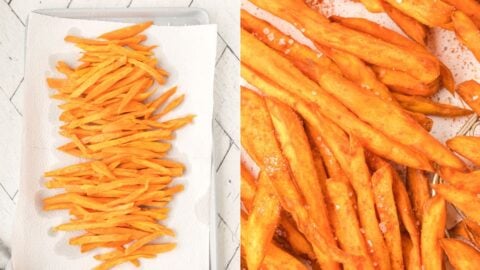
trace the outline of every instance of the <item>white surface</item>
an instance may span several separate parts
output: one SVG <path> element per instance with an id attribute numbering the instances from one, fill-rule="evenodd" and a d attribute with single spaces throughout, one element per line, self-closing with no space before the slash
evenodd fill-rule
<path id="1" fill-rule="evenodd" d="M 12 238 L 11 234 L 15 204 L 18 198 L 19 167 L 20 137 L 22 126 L 23 99 L 25 87 L 22 82 L 23 74 L 23 60 L 25 23 L 30 11 L 41 8 L 65 8 L 73 6 L 88 5 L 92 7 L 120 8 L 137 7 L 166 7 L 173 6 L 186 7 L 190 5 L 203 8 L 211 15 L 212 11 L 219 7 L 227 8 L 224 0 L 132 0 L 128 3 L 124 1 L 108 0 L 85 1 L 84 0 L 0 0 L 0 56 L 5 55 L 1 62 L 0 71 L 0 114 L 2 120 L 0 127 L 0 152 L 5 154 L 0 155 L 0 220 L 0 246 L 3 242 L 9 247 Z M 231 48 L 239 48 L 238 37 L 239 7 L 239 1 L 228 0 L 229 16 L 211 16 L 211 22 L 219 25 L 217 44 L 214 111 L 215 118 L 213 127 L 214 135 L 214 150 L 215 178 L 217 189 L 217 205 L 225 205 L 217 211 L 219 233 L 218 238 L 218 269 L 239 269 L 239 246 L 239 211 L 238 204 L 230 198 L 238 198 L 239 194 L 238 155 L 238 142 L 233 141 L 232 137 L 239 137 L 235 130 L 230 127 L 239 122 L 239 115 L 223 106 L 219 106 L 220 98 L 239 99 L 238 86 L 228 82 L 238 80 L 238 71 L 234 74 L 223 72 L 224 65 L 238 65 L 238 50 Z M 16 78 L 10 83 L 2 84 L 3 81 L 9 81 L 10 76 Z M 9 172 L 14 177 L 6 177 L 4 172 Z M 0 270 L 3 267 L 0 259 Z M 230 36 L 225 37 L 224 31 Z"/>
<path id="2" fill-rule="evenodd" d="M 65 19 L 55 18 L 31 13 L 28 30 L 25 85 L 26 89 L 25 134 L 20 191 L 16 217 L 13 247 L 13 269 L 86 269 L 98 264 L 92 257 L 97 251 L 81 254 L 78 248 L 70 246 L 67 239 L 79 233 L 50 233 L 49 229 L 63 222 L 68 222 L 68 214 L 59 212 L 45 213 L 42 209 L 41 198 L 54 194 L 43 187 L 45 180 L 42 176 L 43 172 L 78 162 L 74 159 L 54 149 L 66 140 L 55 134 L 62 123 L 58 119 L 61 112 L 57 107 L 58 102 L 54 102 L 47 96 L 52 93 L 45 84 L 45 76 L 59 75 L 54 72 L 55 62 L 63 58 L 68 63 L 74 63 L 79 54 L 73 45 L 63 42 L 64 36 L 70 33 L 88 37 L 94 37 L 104 32 L 121 27 L 121 23 Z M 154 51 L 162 67 L 171 72 L 166 85 L 160 87 L 160 93 L 174 85 L 178 85 L 180 93 L 187 94 L 184 103 L 167 118 L 193 113 L 197 116 L 192 124 L 177 132 L 170 157 L 186 164 L 186 174 L 179 179 L 174 180 L 174 184 L 185 184 L 185 190 L 173 198 L 170 215 L 165 224 L 176 231 L 177 236 L 174 240 L 178 245 L 176 249 L 153 260 L 142 260 L 141 270 L 168 265 L 169 269 L 185 269 L 193 265 L 200 269 L 208 269 L 209 254 L 208 199 L 210 179 L 211 145 L 212 137 L 211 128 L 213 105 L 213 76 L 215 60 L 216 32 L 216 25 L 204 26 L 172 27 L 153 26 L 146 31 L 148 38 L 147 43 L 160 45 Z M 129 265 L 117 269 L 130 269 Z"/>

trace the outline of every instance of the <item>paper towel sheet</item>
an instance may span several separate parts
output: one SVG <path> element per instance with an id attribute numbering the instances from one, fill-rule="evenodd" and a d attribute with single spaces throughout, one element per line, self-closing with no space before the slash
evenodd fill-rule
<path id="1" fill-rule="evenodd" d="M 66 211 L 43 212 L 41 199 L 54 193 L 43 186 L 45 180 L 42 176 L 43 172 L 80 161 L 56 150 L 66 140 L 57 134 L 61 124 L 58 118 L 61 111 L 56 107 L 59 103 L 49 98 L 53 91 L 48 89 L 45 80 L 46 76 L 60 76 L 55 70 L 55 65 L 58 60 L 64 60 L 73 66 L 81 53 L 73 44 L 64 42 L 64 38 L 68 33 L 92 38 L 104 32 L 124 26 L 122 23 L 58 18 L 32 13 L 29 18 L 26 52 L 25 87 L 24 136 L 22 169 L 13 245 L 13 270 L 60 270 L 91 269 L 99 263 L 92 258 L 99 250 L 82 254 L 77 246 L 69 246 L 68 239 L 80 233 L 52 232 L 50 228 L 70 220 Z M 159 94 L 174 85 L 178 86 L 177 93 L 187 94 L 184 103 L 172 113 L 168 115 L 168 119 L 190 113 L 197 114 L 194 123 L 176 132 L 176 137 L 169 157 L 182 162 L 186 165 L 186 174 L 173 182 L 185 184 L 185 191 L 175 196 L 170 206 L 171 212 L 166 224 L 175 230 L 177 236 L 174 240 L 178 246 L 174 251 L 160 255 L 154 259 L 142 259 L 140 269 L 208 269 L 209 261 L 209 197 L 212 138 L 213 85 L 216 45 L 216 25 L 211 25 L 174 27 L 168 26 L 152 26 L 145 33 L 148 37 L 146 44 L 159 45 L 154 51 L 159 60 L 159 65 L 171 73 L 166 85 L 159 88 Z M 114 269 L 136 269 L 130 264 L 124 264 Z"/>

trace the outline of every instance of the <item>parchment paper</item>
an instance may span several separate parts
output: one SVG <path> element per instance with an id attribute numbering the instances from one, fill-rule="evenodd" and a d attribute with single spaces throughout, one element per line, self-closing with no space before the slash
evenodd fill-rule
<path id="1" fill-rule="evenodd" d="M 12 261 L 14 270 L 57 270 L 91 269 L 99 263 L 92 258 L 99 250 L 82 254 L 77 246 L 70 246 L 67 239 L 80 233 L 51 232 L 51 228 L 57 225 L 68 221 L 68 214 L 64 211 L 46 212 L 42 211 L 41 199 L 54 193 L 43 186 L 45 180 L 42 176 L 43 172 L 80 161 L 56 150 L 65 140 L 58 134 L 60 110 L 56 107 L 59 103 L 48 98 L 53 92 L 46 86 L 45 77 L 54 75 L 61 76 L 55 72 L 55 63 L 61 59 L 73 65 L 79 56 L 79 50 L 62 39 L 68 34 L 74 34 L 86 37 L 95 37 L 104 32 L 121 27 L 123 23 L 56 18 L 32 13 L 29 18 L 27 41 L 25 80 L 25 120 L 22 169 L 14 235 Z M 182 162 L 187 166 L 185 175 L 176 179 L 173 183 L 183 183 L 186 189 L 176 196 L 170 205 L 171 211 L 166 224 L 175 230 L 178 237 L 162 241 L 172 240 L 178 244 L 174 251 L 160 255 L 154 259 L 142 259 L 140 269 L 208 269 L 209 261 L 209 197 L 212 138 L 213 82 L 216 47 L 216 25 L 176 27 L 168 26 L 153 26 L 146 31 L 148 37 L 147 44 L 154 44 L 160 46 L 153 51 L 159 60 L 160 65 L 171 73 L 166 85 L 159 88 L 159 94 L 174 85 L 178 86 L 177 95 L 182 93 L 187 94 L 184 103 L 172 113 L 168 115 L 168 119 L 190 113 L 197 114 L 194 123 L 176 132 L 172 149 L 168 157 Z M 114 269 L 136 269 L 130 264 L 125 264 Z"/>

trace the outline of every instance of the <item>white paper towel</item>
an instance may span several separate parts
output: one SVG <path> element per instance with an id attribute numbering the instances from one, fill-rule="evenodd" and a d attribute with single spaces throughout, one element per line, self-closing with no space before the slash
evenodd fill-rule
<path id="1" fill-rule="evenodd" d="M 60 111 L 57 107 L 59 103 L 48 98 L 53 92 L 48 88 L 44 79 L 48 76 L 60 76 L 54 69 L 57 60 L 63 60 L 74 65 L 80 51 L 71 44 L 64 42 L 64 38 L 68 33 L 93 38 L 104 32 L 124 26 L 124 23 L 56 18 L 32 13 L 29 18 L 26 52 L 25 87 L 24 136 L 22 168 L 13 244 L 12 264 L 14 270 L 57 270 L 91 269 L 99 263 L 92 258 L 97 251 L 81 254 L 79 248 L 68 244 L 68 239 L 79 233 L 51 232 L 52 227 L 68 221 L 68 215 L 65 211 L 43 212 L 41 199 L 54 193 L 44 187 L 43 172 L 79 161 L 55 149 L 66 141 L 58 133 L 58 129 L 61 124 L 58 118 Z M 193 113 L 197 115 L 194 123 L 176 132 L 176 137 L 169 157 L 182 162 L 186 165 L 186 174 L 173 182 L 185 184 L 185 191 L 175 196 L 170 206 L 172 210 L 166 224 L 175 230 L 177 247 L 174 251 L 160 255 L 154 259 L 142 259 L 140 269 L 208 269 L 209 261 L 209 217 L 208 204 L 210 180 L 212 137 L 213 84 L 216 46 L 216 25 L 175 27 L 167 26 L 152 26 L 145 33 L 148 37 L 146 44 L 158 45 L 154 52 L 158 58 L 160 66 L 170 72 L 167 84 L 159 88 L 160 93 L 174 85 L 178 86 L 178 93 L 186 93 L 185 102 L 167 118 Z M 114 269 L 134 269 L 133 265 L 125 264 Z"/>

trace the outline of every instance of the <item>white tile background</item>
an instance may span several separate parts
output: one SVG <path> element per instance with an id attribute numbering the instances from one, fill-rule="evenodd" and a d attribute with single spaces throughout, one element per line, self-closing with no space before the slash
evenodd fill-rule
<path id="1" fill-rule="evenodd" d="M 214 121 L 213 125 L 214 139 L 214 163 L 217 199 L 218 262 L 219 269 L 239 269 L 240 261 L 239 238 L 240 231 L 239 222 L 239 161 L 240 157 L 239 140 L 239 93 L 238 89 L 239 73 L 239 1 L 231 0 L 0 0 L 0 194 L 0 252 L 2 245 L 9 247 L 12 241 L 11 232 L 15 210 L 15 204 L 18 190 L 23 106 L 23 72 L 25 29 L 30 11 L 43 8 L 102 8 L 113 7 L 117 8 L 187 6 L 204 8 L 210 15 L 211 23 L 218 23 L 217 62 L 216 66 Z M 4 266 L 0 258 L 0 270 Z"/>

